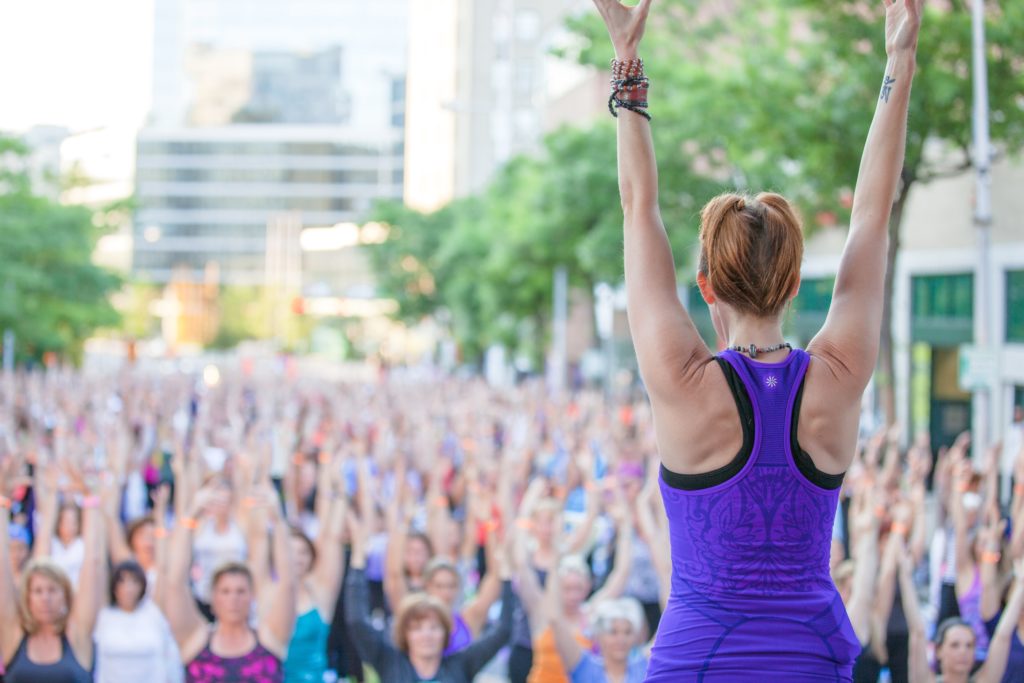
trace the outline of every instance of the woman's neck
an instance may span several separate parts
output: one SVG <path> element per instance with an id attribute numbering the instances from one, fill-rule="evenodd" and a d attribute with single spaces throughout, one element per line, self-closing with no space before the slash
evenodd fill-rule
<path id="1" fill-rule="evenodd" d="M 251 630 L 248 624 L 244 622 L 237 622 L 237 623 L 218 621 L 216 627 L 217 635 L 224 639 L 235 640 L 248 636 Z"/>
<path id="2" fill-rule="evenodd" d="M 441 659 L 441 654 L 435 656 L 427 657 L 417 656 L 410 653 L 409 659 L 418 676 L 423 679 L 429 680 L 435 677 L 440 667 Z"/>
<path id="3" fill-rule="evenodd" d="M 37 628 L 32 635 L 34 638 L 48 639 L 58 638 L 63 634 L 57 630 L 55 624 L 39 623 Z"/>
<path id="4" fill-rule="evenodd" d="M 727 336 L 727 347 L 737 346 L 748 347 L 752 344 L 762 348 L 783 342 L 780 320 L 776 318 L 758 318 L 745 316 L 732 318 L 728 321 Z"/>
<path id="5" fill-rule="evenodd" d="M 614 683 L 618 681 L 624 681 L 626 672 L 626 661 L 618 661 L 606 658 L 604 663 L 605 667 L 606 676 L 610 683 Z"/>

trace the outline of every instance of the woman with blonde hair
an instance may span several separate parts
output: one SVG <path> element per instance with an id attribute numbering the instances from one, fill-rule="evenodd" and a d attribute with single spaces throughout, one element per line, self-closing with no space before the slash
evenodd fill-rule
<path id="1" fill-rule="evenodd" d="M 842 478 L 856 451 L 862 394 L 876 366 L 883 313 L 889 219 L 904 159 L 908 109 L 924 0 L 885 0 L 885 45 L 888 58 L 882 88 L 864 150 L 851 211 L 850 226 L 826 323 L 805 350 L 793 349 L 782 337 L 782 313 L 799 289 L 803 242 L 800 220 L 790 203 L 779 194 L 725 194 L 711 200 L 701 212 L 700 253 L 697 282 L 725 350 L 716 355 L 706 346 L 678 297 L 675 265 L 659 209 L 659 186 L 648 105 L 650 82 L 638 53 L 653 0 L 630 7 L 617 0 L 595 0 L 614 46 L 610 108 L 618 119 L 619 186 L 624 217 L 626 302 L 639 365 L 651 402 L 661 462 L 661 483 L 672 543 L 672 589 L 652 652 L 647 680 L 656 683 L 710 676 L 745 680 L 752 674 L 789 680 L 848 680 L 861 647 L 829 572 L 831 537 Z"/>
<path id="2" fill-rule="evenodd" d="M 84 554 L 79 577 L 79 594 L 75 595 L 69 578 L 62 568 L 46 558 L 33 559 L 23 570 L 19 591 L 14 582 L 7 543 L 0 543 L 0 656 L 6 664 L 5 683 L 43 683 L 51 680 L 66 683 L 90 683 L 94 654 L 92 636 L 104 590 L 104 543 L 99 508 L 101 498 L 90 491 L 82 501 Z M 13 470 L 4 465 L 0 470 L 0 539 L 8 536 L 10 500 L 5 494 L 8 490 L 6 473 Z"/>

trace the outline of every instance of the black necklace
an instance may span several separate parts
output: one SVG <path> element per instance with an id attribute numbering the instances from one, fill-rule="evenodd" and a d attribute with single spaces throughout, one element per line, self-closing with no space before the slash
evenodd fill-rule
<path id="1" fill-rule="evenodd" d="M 753 359 L 756 359 L 759 354 L 765 354 L 784 349 L 792 350 L 791 344 L 787 342 L 783 342 L 778 344 L 764 348 L 760 348 L 751 343 L 748 347 L 738 346 L 727 347 L 728 349 L 746 354 Z"/>

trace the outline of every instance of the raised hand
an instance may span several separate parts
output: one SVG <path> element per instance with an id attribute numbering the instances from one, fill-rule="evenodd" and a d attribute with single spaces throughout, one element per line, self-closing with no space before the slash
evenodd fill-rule
<path id="1" fill-rule="evenodd" d="M 635 56 L 639 44 L 644 34 L 652 0 L 641 0 L 637 6 L 633 7 L 626 6 L 618 0 L 594 0 L 596 6 L 604 21 L 618 59 L 627 59 Z"/>
<path id="2" fill-rule="evenodd" d="M 886 7 L 886 51 L 889 56 L 899 52 L 912 52 L 916 50 L 924 3 L 924 0 L 884 0 Z"/>

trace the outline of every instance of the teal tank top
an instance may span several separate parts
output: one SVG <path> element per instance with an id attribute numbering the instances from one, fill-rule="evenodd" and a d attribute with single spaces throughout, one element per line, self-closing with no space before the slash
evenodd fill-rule
<path id="1" fill-rule="evenodd" d="M 327 666 L 327 643 L 330 626 L 323 621 L 318 610 L 315 607 L 298 617 L 284 665 L 284 683 L 322 683 Z"/>

